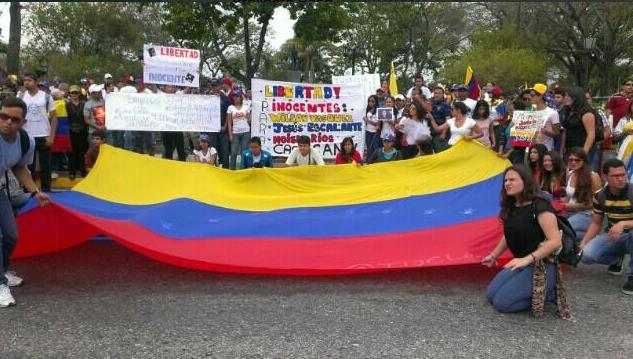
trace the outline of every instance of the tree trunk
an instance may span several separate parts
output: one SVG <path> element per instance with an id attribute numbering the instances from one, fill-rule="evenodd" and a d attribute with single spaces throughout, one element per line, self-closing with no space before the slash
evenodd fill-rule
<path id="1" fill-rule="evenodd" d="M 20 69 L 21 23 L 21 7 L 20 2 L 11 2 L 10 7 L 10 27 L 9 40 L 7 52 L 7 70 L 9 74 L 18 74 Z"/>

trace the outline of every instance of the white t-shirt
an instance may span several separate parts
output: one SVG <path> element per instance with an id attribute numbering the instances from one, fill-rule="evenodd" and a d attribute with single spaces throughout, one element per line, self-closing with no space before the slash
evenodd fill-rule
<path id="1" fill-rule="evenodd" d="M 235 105 L 230 105 L 226 113 L 232 116 L 233 127 L 232 125 L 232 133 L 236 134 L 250 132 L 250 127 L 248 122 L 249 114 L 249 108 L 242 105 L 239 110 Z"/>
<path id="2" fill-rule="evenodd" d="M 252 111 L 252 100 L 246 99 L 244 99 L 243 102 L 243 107 L 249 110 L 250 111 Z"/>
<path id="3" fill-rule="evenodd" d="M 121 93 L 138 93 L 136 87 L 129 85 L 123 87 L 118 91 Z"/>
<path id="4" fill-rule="evenodd" d="M 373 133 L 376 133 L 377 129 L 377 126 L 374 125 L 368 121 L 366 123 L 366 131 Z M 378 121 L 376 115 L 371 113 L 372 112 L 367 112 L 366 116 L 369 120 L 374 121 Z"/>
<path id="5" fill-rule="evenodd" d="M 305 165 L 324 165 L 323 157 L 314 149 L 312 147 L 310 152 L 307 156 L 303 156 L 300 152 L 299 148 L 295 148 L 291 153 L 288 158 L 286 162 L 288 166 L 296 165 L 300 166 Z"/>
<path id="6" fill-rule="evenodd" d="M 405 138 L 407 145 L 415 145 L 418 141 L 422 140 L 426 137 L 430 138 L 431 134 L 430 129 L 428 125 L 425 121 L 420 122 L 410 118 L 404 117 L 400 122 L 401 127 L 400 131 L 407 136 Z"/>
<path id="7" fill-rule="evenodd" d="M 193 151 L 194 155 L 199 157 L 200 161 L 203 163 L 208 163 L 214 165 L 215 165 L 215 163 L 211 163 L 212 158 L 211 157 L 217 153 L 216 149 L 213 147 L 209 147 L 207 151 L 206 155 L 201 151 L 203 150 L 197 150 L 197 149 Z"/>
<path id="8" fill-rule="evenodd" d="M 560 124 L 559 116 L 557 111 L 551 108 L 547 107 L 542 111 L 547 113 L 547 120 L 545 121 L 544 128 L 551 132 L 553 127 L 553 125 Z M 545 145 L 550 152 L 553 148 L 554 144 L 554 139 L 542 133 L 539 133 L 536 139 L 536 143 Z"/>
<path id="9" fill-rule="evenodd" d="M 464 124 L 460 127 L 455 126 L 456 119 L 454 118 L 447 120 L 447 122 L 450 128 L 451 136 L 448 142 L 449 145 L 453 145 L 463 138 L 464 135 L 469 135 L 472 129 L 477 123 L 473 119 L 469 117 L 465 117 Z"/>
<path id="10" fill-rule="evenodd" d="M 33 96 L 26 90 L 21 97 L 27 106 L 26 121 L 23 127 L 28 133 L 32 137 L 36 138 L 41 137 L 48 137 L 50 134 L 51 126 L 48 114 L 50 112 L 55 112 L 56 108 L 52 97 L 39 89 L 38 92 Z M 47 97 L 48 99 L 48 108 L 47 105 Z"/>

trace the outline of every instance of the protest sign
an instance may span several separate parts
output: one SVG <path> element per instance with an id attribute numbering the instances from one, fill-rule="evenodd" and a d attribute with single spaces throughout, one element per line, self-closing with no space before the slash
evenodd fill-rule
<path id="1" fill-rule="evenodd" d="M 377 108 L 377 119 L 381 121 L 390 120 L 394 120 L 394 112 L 393 108 Z"/>
<path id="2" fill-rule="evenodd" d="M 218 132 L 221 126 L 220 121 L 220 96 L 194 95 L 168 94 L 148 94 L 110 93 L 106 98 L 106 128 L 112 130 L 199 132 Z"/>
<path id="3" fill-rule="evenodd" d="M 543 128 L 546 122 L 548 114 L 546 111 L 514 111 L 512 118 L 512 127 L 510 133 L 510 137 L 509 141 L 511 146 L 520 147 L 528 147 L 532 145 L 537 135 L 539 130 Z"/>
<path id="4" fill-rule="evenodd" d="M 359 84 L 343 85 L 294 83 L 253 79 L 252 84 L 253 99 L 252 104 L 252 136 L 260 137 L 264 148 L 275 156 L 287 157 L 297 145 L 297 136 L 306 135 L 310 137 L 312 145 L 324 158 L 333 159 L 340 150 L 340 142 L 346 137 L 352 137 L 360 154 L 364 151 L 363 117 L 365 109 L 365 101 L 361 95 L 361 88 Z"/>
<path id="5" fill-rule="evenodd" d="M 362 75 L 340 76 L 332 76 L 332 84 L 340 85 L 345 84 L 361 84 L 361 96 L 366 102 L 370 95 L 376 94 L 376 89 L 380 87 L 380 78 L 379 74 L 360 74 Z"/>
<path id="6" fill-rule="evenodd" d="M 199 87 L 199 76 L 200 54 L 199 50 L 159 46 L 146 44 L 144 45 L 143 68 L 143 79 L 145 83 L 191 87 Z"/>

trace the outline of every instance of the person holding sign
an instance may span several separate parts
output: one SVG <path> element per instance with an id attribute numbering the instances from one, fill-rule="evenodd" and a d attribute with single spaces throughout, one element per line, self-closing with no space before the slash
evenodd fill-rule
<path id="1" fill-rule="evenodd" d="M 308 136 L 303 135 L 298 137 L 297 141 L 299 146 L 293 150 L 287 159 L 286 166 L 292 166 L 315 165 L 325 165 L 322 156 L 315 150 L 311 148 L 310 139 Z"/>
<path id="2" fill-rule="evenodd" d="M 235 171 L 237 163 L 237 157 L 244 150 L 247 148 L 250 137 L 250 108 L 243 106 L 243 100 L 241 90 L 232 91 L 232 95 L 231 99 L 234 105 L 229 106 L 227 112 L 227 123 L 229 136 L 229 140 L 231 145 L 230 158 L 230 169 Z"/>
<path id="3" fill-rule="evenodd" d="M 380 137 L 378 132 L 380 128 L 381 122 L 377 117 L 377 111 L 379 99 L 377 95 L 371 95 L 368 99 L 366 110 L 366 114 L 363 119 L 366 125 L 365 136 L 365 143 L 368 156 L 374 153 L 376 149 L 380 147 L 379 141 Z"/>
<path id="4" fill-rule="evenodd" d="M 545 84 L 537 83 L 530 89 L 531 103 L 537 111 L 543 111 L 547 117 L 543 128 L 541 128 L 537 133 L 535 144 L 542 144 L 546 146 L 548 151 L 553 150 L 554 144 L 554 138 L 560 135 L 560 129 L 561 127 L 557 111 L 547 106 L 547 103 L 544 96 L 547 91 L 547 87 Z"/>
<path id="5" fill-rule="evenodd" d="M 440 132 L 450 128 L 451 136 L 448 142 L 449 147 L 453 145 L 463 138 L 468 141 L 482 137 L 483 133 L 474 120 L 466 115 L 470 112 L 468 106 L 462 102 L 457 101 L 452 104 L 452 113 L 453 117 L 441 125 L 437 125 L 435 119 L 427 118 L 428 122 L 432 126 L 435 131 Z"/>

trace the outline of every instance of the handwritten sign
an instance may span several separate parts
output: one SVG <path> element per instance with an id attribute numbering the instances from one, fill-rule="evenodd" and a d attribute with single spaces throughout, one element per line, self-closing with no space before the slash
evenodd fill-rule
<path id="1" fill-rule="evenodd" d="M 361 84 L 361 97 L 367 102 L 368 97 L 376 93 L 376 89 L 380 87 L 380 74 L 360 74 L 362 75 L 340 76 L 332 76 L 332 84 L 340 85 L 347 84 Z"/>
<path id="2" fill-rule="evenodd" d="M 510 133 L 510 139 L 509 141 L 511 146 L 520 147 L 528 147 L 532 145 L 536 137 L 539 130 L 543 128 L 546 122 L 548 113 L 544 111 L 514 111 L 512 119 L 512 127 Z"/>
<path id="3" fill-rule="evenodd" d="M 220 130 L 220 96 L 172 94 L 111 93 L 107 95 L 105 108 L 107 121 L 107 129 L 116 130 L 151 131 L 216 132 Z"/>
<path id="4" fill-rule="evenodd" d="M 261 137 L 263 147 L 275 156 L 287 157 L 297 145 L 297 138 L 302 135 L 310 137 L 312 146 L 325 158 L 333 159 L 340 150 L 340 144 L 344 137 L 352 137 L 360 154 L 364 149 L 364 141 L 363 114 L 365 110 L 365 101 L 360 94 L 361 86 L 357 84 L 351 85 L 341 85 L 294 83 L 252 79 L 253 94 L 252 109 L 252 136 Z"/>
<path id="5" fill-rule="evenodd" d="M 187 87 L 199 87 L 199 77 L 200 55 L 199 50 L 160 46 L 147 44 L 144 45 L 143 70 L 143 79 L 145 83 L 182 86 Z"/>

